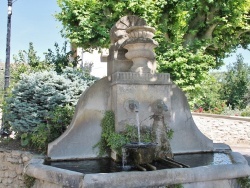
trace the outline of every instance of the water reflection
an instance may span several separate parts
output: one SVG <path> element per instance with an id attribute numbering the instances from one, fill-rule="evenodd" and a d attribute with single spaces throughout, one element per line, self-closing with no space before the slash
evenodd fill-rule
<path id="1" fill-rule="evenodd" d="M 55 167 L 69 170 L 86 174 L 101 173 L 108 173 L 126 171 L 135 171 L 139 170 L 135 167 L 131 166 L 126 166 L 126 168 L 122 168 L 122 163 L 120 164 L 116 163 L 112 160 L 108 158 L 103 158 L 105 159 L 92 159 L 90 160 L 72 161 L 48 162 L 45 164 Z M 174 159 L 175 161 L 183 163 L 192 167 L 204 166 L 213 165 L 232 164 L 232 162 L 229 155 L 224 153 L 200 153 L 198 154 L 189 154 L 175 155 Z M 172 168 L 168 166 L 159 162 L 160 161 L 156 161 L 152 163 L 158 170 Z"/>
<path id="2" fill-rule="evenodd" d="M 174 160 L 188 165 L 191 167 L 205 166 L 212 165 L 233 164 L 228 154 L 222 153 L 199 153 L 197 154 L 190 154 L 176 155 L 174 156 Z"/>

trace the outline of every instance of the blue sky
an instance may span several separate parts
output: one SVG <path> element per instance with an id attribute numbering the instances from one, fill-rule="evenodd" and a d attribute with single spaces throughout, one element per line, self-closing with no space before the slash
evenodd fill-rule
<path id="1" fill-rule="evenodd" d="M 65 40 L 61 36 L 60 32 L 61 28 L 60 22 L 56 21 L 53 15 L 56 11 L 60 11 L 55 0 L 14 0 L 13 7 L 12 19 L 11 38 L 11 59 L 13 56 L 13 54 L 17 54 L 19 50 L 28 50 L 29 42 L 33 42 L 35 50 L 37 51 L 39 56 L 42 56 L 44 52 L 47 52 L 48 48 L 54 49 L 54 43 L 57 42 L 61 47 Z M 0 61 L 5 62 L 6 54 L 6 44 L 7 22 L 7 0 L 0 0 Z"/>
<path id="2" fill-rule="evenodd" d="M 54 43 L 57 42 L 61 46 L 66 39 L 62 39 L 60 32 L 62 26 L 60 22 L 56 21 L 53 16 L 59 9 L 57 5 L 56 0 L 14 0 L 13 7 L 12 21 L 11 40 L 11 59 L 13 56 L 13 54 L 17 54 L 19 50 L 27 50 L 28 48 L 29 42 L 33 42 L 35 50 L 37 51 L 39 56 L 43 58 L 43 53 L 50 49 L 54 50 Z M 0 0 L 0 62 L 5 62 L 6 54 L 5 56 L 6 46 L 7 19 L 7 0 Z M 250 51 L 241 49 L 236 52 L 237 54 L 241 53 L 243 56 L 246 63 L 247 61 L 250 65 Z M 225 60 L 226 63 L 232 63 L 237 59 L 235 54 Z M 225 69 L 225 65 L 224 67 L 221 69 Z"/>

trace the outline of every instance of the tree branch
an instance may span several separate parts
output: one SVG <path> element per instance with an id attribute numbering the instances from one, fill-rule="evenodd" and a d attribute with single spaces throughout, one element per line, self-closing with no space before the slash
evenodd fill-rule
<path id="1" fill-rule="evenodd" d="M 212 34 L 214 30 L 218 24 L 219 23 L 215 23 L 211 25 L 207 28 L 207 29 L 204 34 L 201 38 L 204 39 L 212 39 Z"/>
<path id="2" fill-rule="evenodd" d="M 243 34 L 249 32 L 250 32 L 250 29 L 249 29 L 247 30 L 246 30 L 238 32 L 236 37 L 238 38 Z"/>
<path id="3" fill-rule="evenodd" d="M 184 35 L 184 44 L 182 45 L 187 46 L 192 41 L 193 41 L 195 37 L 196 37 L 199 30 L 198 31 L 199 25 L 200 23 L 205 21 L 206 17 L 205 14 L 197 14 L 197 16 L 192 20 L 190 22 L 188 30 L 188 33 Z"/>
<path id="4" fill-rule="evenodd" d="M 171 42 L 171 40 L 168 33 L 165 33 L 164 35 L 166 39 L 167 42 Z"/>
<path id="5" fill-rule="evenodd" d="M 215 7 L 211 7 L 210 11 L 206 14 L 205 11 L 203 14 L 202 12 L 198 13 L 196 17 L 192 20 L 190 22 L 188 31 L 194 31 L 191 33 L 192 32 L 187 33 L 184 37 L 185 40 L 184 45 L 185 46 L 191 42 L 196 37 L 200 30 L 200 23 L 204 23 L 204 25 L 210 25 L 213 20 L 213 19 L 216 15 L 216 14 L 219 10 L 219 8 Z M 213 23 L 213 24 L 209 26 L 207 30 L 206 30 L 204 35 L 202 35 L 201 39 L 212 39 L 212 34 L 218 23 Z"/>

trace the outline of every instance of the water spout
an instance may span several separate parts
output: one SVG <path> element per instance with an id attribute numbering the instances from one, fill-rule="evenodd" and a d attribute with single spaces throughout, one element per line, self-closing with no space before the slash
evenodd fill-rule
<path id="1" fill-rule="evenodd" d="M 133 100 L 129 100 L 128 102 L 128 106 L 131 111 L 134 112 L 138 112 L 139 110 L 139 105 L 138 101 Z"/>

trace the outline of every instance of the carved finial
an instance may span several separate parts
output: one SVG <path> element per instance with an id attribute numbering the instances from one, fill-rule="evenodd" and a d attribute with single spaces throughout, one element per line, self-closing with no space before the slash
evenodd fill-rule
<path id="1" fill-rule="evenodd" d="M 158 43 L 154 40 L 152 39 L 154 35 L 155 29 L 151 27 L 147 26 L 133 26 L 125 30 L 128 34 L 128 38 L 124 42 L 122 46 L 129 51 L 125 54 L 126 58 L 133 61 L 133 65 L 130 70 L 132 72 L 145 73 L 149 73 L 154 74 L 156 70 L 155 56 L 154 49 L 154 48 L 158 46 Z"/>

